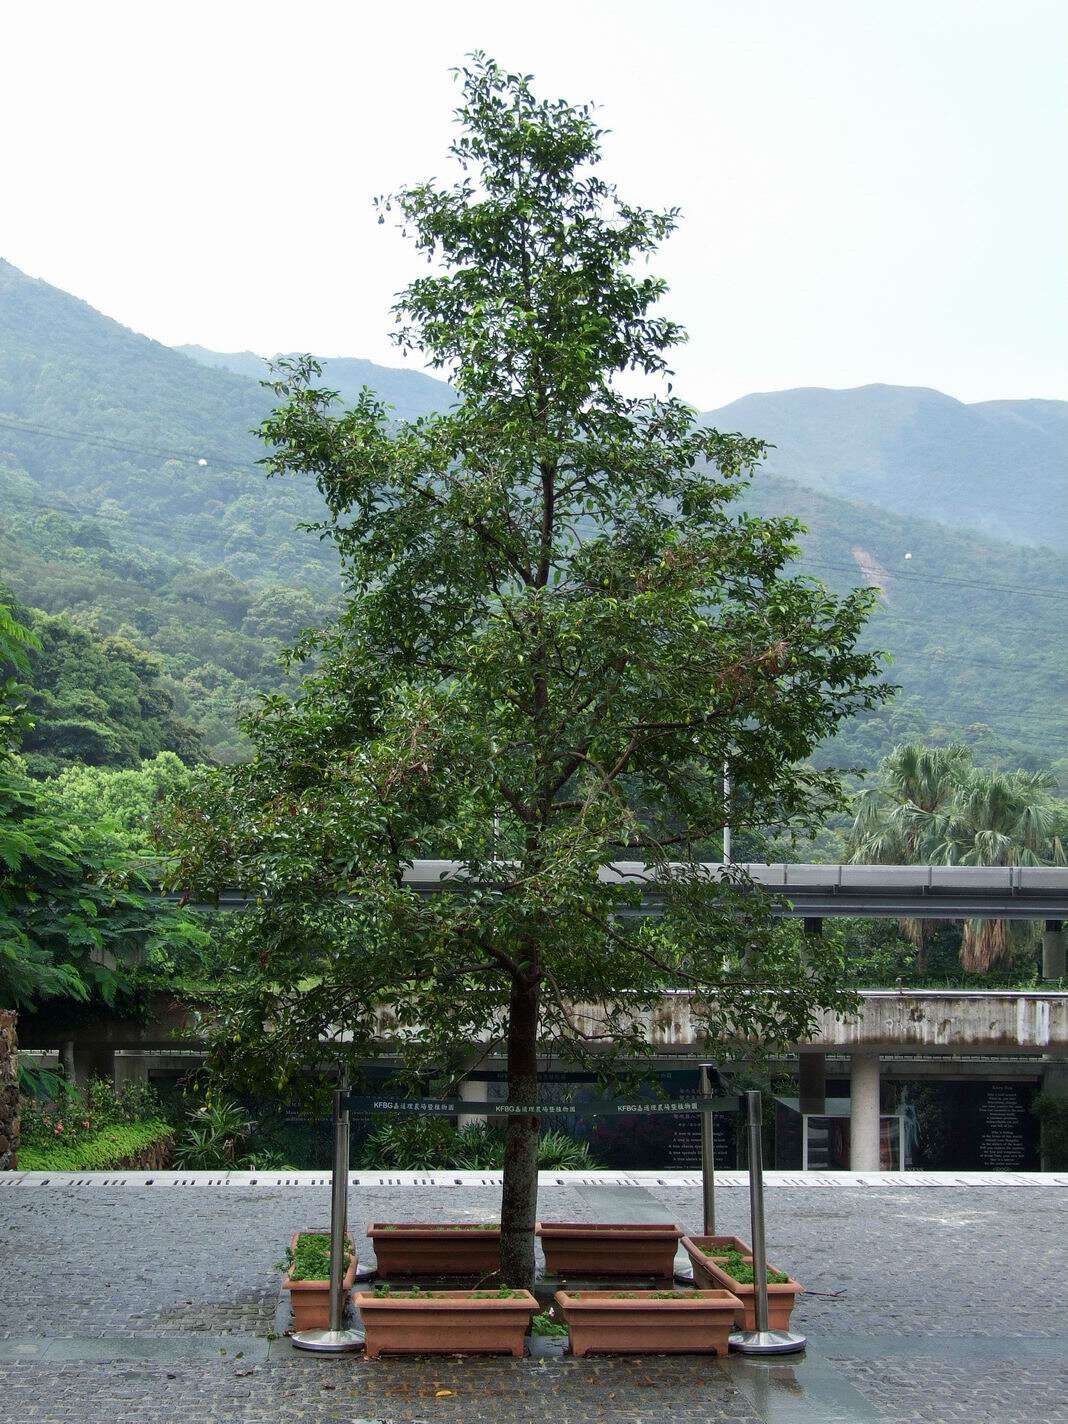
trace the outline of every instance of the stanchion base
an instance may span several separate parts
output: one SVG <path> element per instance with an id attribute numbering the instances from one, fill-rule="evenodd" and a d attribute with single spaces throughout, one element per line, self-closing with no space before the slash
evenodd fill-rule
<path id="1" fill-rule="evenodd" d="M 326 1353 L 341 1353 L 354 1351 L 363 1347 L 366 1341 L 363 1330 L 344 1329 L 337 1331 L 326 1329 L 315 1329 L 294 1333 L 290 1338 L 294 1347 L 308 1351 Z"/>
<path id="2" fill-rule="evenodd" d="M 799 1352 L 806 1348 L 806 1337 L 789 1331 L 770 1330 L 766 1331 L 743 1331 L 733 1332 L 729 1337 L 729 1344 L 731 1349 L 747 1355 L 783 1354 Z"/>

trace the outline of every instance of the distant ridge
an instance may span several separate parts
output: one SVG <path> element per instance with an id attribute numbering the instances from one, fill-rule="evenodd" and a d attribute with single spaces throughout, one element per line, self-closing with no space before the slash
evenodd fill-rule
<path id="1" fill-rule="evenodd" d="M 702 420 L 723 430 L 759 436 L 774 444 L 765 468 L 811 488 L 844 498 L 861 500 L 898 513 L 931 519 L 1018 543 L 1068 548 L 1068 402 L 1051 400 L 997 400 L 968 405 L 938 391 L 920 387 L 869 385 L 853 389 L 802 388 L 749 395 L 703 415 Z"/>
<path id="2" fill-rule="evenodd" d="M 456 400 L 448 384 L 421 372 L 383 366 L 361 358 L 343 357 L 320 358 L 323 371 L 322 381 L 326 387 L 337 391 L 345 403 L 354 403 L 363 387 L 369 387 L 394 408 L 399 419 L 414 419 L 421 415 L 448 408 Z M 220 353 L 198 345 L 183 345 L 175 349 L 208 366 L 261 380 L 268 375 L 268 359 L 252 352 Z"/>

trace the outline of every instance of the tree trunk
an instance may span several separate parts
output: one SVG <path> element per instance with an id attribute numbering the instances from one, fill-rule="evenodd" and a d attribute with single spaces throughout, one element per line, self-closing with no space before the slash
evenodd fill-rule
<path id="1" fill-rule="evenodd" d="M 537 1166 L 539 1119 L 532 1115 L 511 1118 L 507 1121 L 501 1209 L 501 1258 L 503 1282 L 514 1288 L 531 1289 L 534 1281 L 534 1230 L 537 1206 Z M 538 1084 L 537 1061 L 538 987 L 514 981 L 511 988 L 507 1049 L 508 1101 L 537 1103 Z"/>

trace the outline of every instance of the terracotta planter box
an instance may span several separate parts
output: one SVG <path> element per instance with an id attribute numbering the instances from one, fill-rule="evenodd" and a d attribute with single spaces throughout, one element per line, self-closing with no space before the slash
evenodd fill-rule
<path id="1" fill-rule="evenodd" d="M 694 1266 L 695 1280 L 700 1276 L 712 1285 L 726 1290 L 738 1297 L 741 1305 L 736 1317 L 738 1325 L 747 1330 L 756 1330 L 755 1284 L 736 1282 L 724 1268 L 702 1250 L 703 1246 L 731 1243 L 746 1251 L 747 1264 L 752 1265 L 752 1259 L 744 1245 L 736 1237 L 684 1237 L 682 1243 Z M 791 1278 L 784 1283 L 768 1283 L 768 1325 L 771 1330 L 788 1330 L 790 1318 L 798 1296 L 805 1287 Z M 775 1269 L 769 1261 L 769 1269 Z"/>
<path id="2" fill-rule="evenodd" d="M 563 1277 L 606 1276 L 653 1276 L 671 1280 L 674 1272 L 674 1258 L 682 1232 L 672 1224 L 603 1224 L 542 1222 L 535 1227 L 545 1254 L 547 1274 Z"/>
<path id="3" fill-rule="evenodd" d="M 442 1276 L 454 1275 L 485 1277 L 500 1271 L 500 1227 L 480 1228 L 437 1223 L 373 1223 L 366 1233 L 373 1242 L 379 1277 L 389 1277 L 395 1275 Z"/>
<path id="4" fill-rule="evenodd" d="M 629 1353 L 713 1353 L 725 1356 L 729 1351 L 728 1337 L 734 1326 L 736 1311 L 742 1306 L 739 1298 L 724 1289 L 681 1292 L 666 1300 L 664 1292 L 648 1291 L 627 1292 L 627 1298 L 614 1298 L 611 1291 L 558 1292 L 554 1298 L 569 1326 L 572 1353 L 579 1357 L 594 1352 Z"/>
<path id="5" fill-rule="evenodd" d="M 411 1353 L 506 1353 L 516 1357 L 524 1356 L 524 1338 L 539 1307 L 535 1296 L 525 1291 L 504 1299 L 479 1291 L 445 1290 L 406 1298 L 400 1292 L 381 1296 L 360 1292 L 355 1299 L 365 1328 L 367 1358 L 377 1358 L 382 1352 Z"/>
<path id="6" fill-rule="evenodd" d="M 294 1330 L 329 1329 L 329 1280 L 306 1280 L 292 1281 L 288 1270 L 283 1278 L 283 1289 L 289 1290 L 294 1319 Z M 351 1258 L 342 1283 L 342 1301 L 343 1311 L 353 1285 L 357 1268 L 357 1253 L 351 1234 L 345 1233 L 351 1252 Z M 290 1248 L 295 1252 L 299 1235 L 330 1235 L 325 1231 L 304 1231 L 293 1234 Z"/>

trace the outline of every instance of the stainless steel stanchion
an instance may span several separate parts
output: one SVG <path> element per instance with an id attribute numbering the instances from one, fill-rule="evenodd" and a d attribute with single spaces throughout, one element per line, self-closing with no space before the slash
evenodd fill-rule
<path id="1" fill-rule="evenodd" d="M 743 1330 L 732 1333 L 729 1338 L 730 1347 L 748 1355 L 779 1354 L 797 1352 L 805 1349 L 806 1337 L 790 1331 L 769 1330 L 768 1325 L 768 1302 L 762 1164 L 762 1125 L 761 1096 L 759 1091 L 748 1091 L 746 1095 L 748 1116 L 750 1194 L 756 1329 L 752 1331 Z"/>
<path id="2" fill-rule="evenodd" d="M 701 1114 L 701 1153 L 703 1204 L 703 1235 L 715 1235 L 715 1186 L 713 1114 L 704 1110 Z M 695 1279 L 693 1269 L 685 1252 L 681 1248 L 675 1263 L 674 1276 L 677 1281 L 692 1285 Z M 700 1095 L 705 1098 L 712 1096 L 712 1074 L 715 1065 L 703 1063 L 700 1067 L 699 1086 Z"/>
<path id="3" fill-rule="evenodd" d="M 334 1154 L 331 1189 L 330 1322 L 327 1330 L 312 1329 L 294 1333 L 290 1338 L 295 1348 L 326 1353 L 338 1353 L 352 1351 L 362 1347 L 365 1341 L 363 1329 L 343 1329 L 345 1258 L 349 1157 L 349 1114 L 347 1106 L 347 1076 L 342 1074 L 339 1087 L 334 1093 Z"/>

